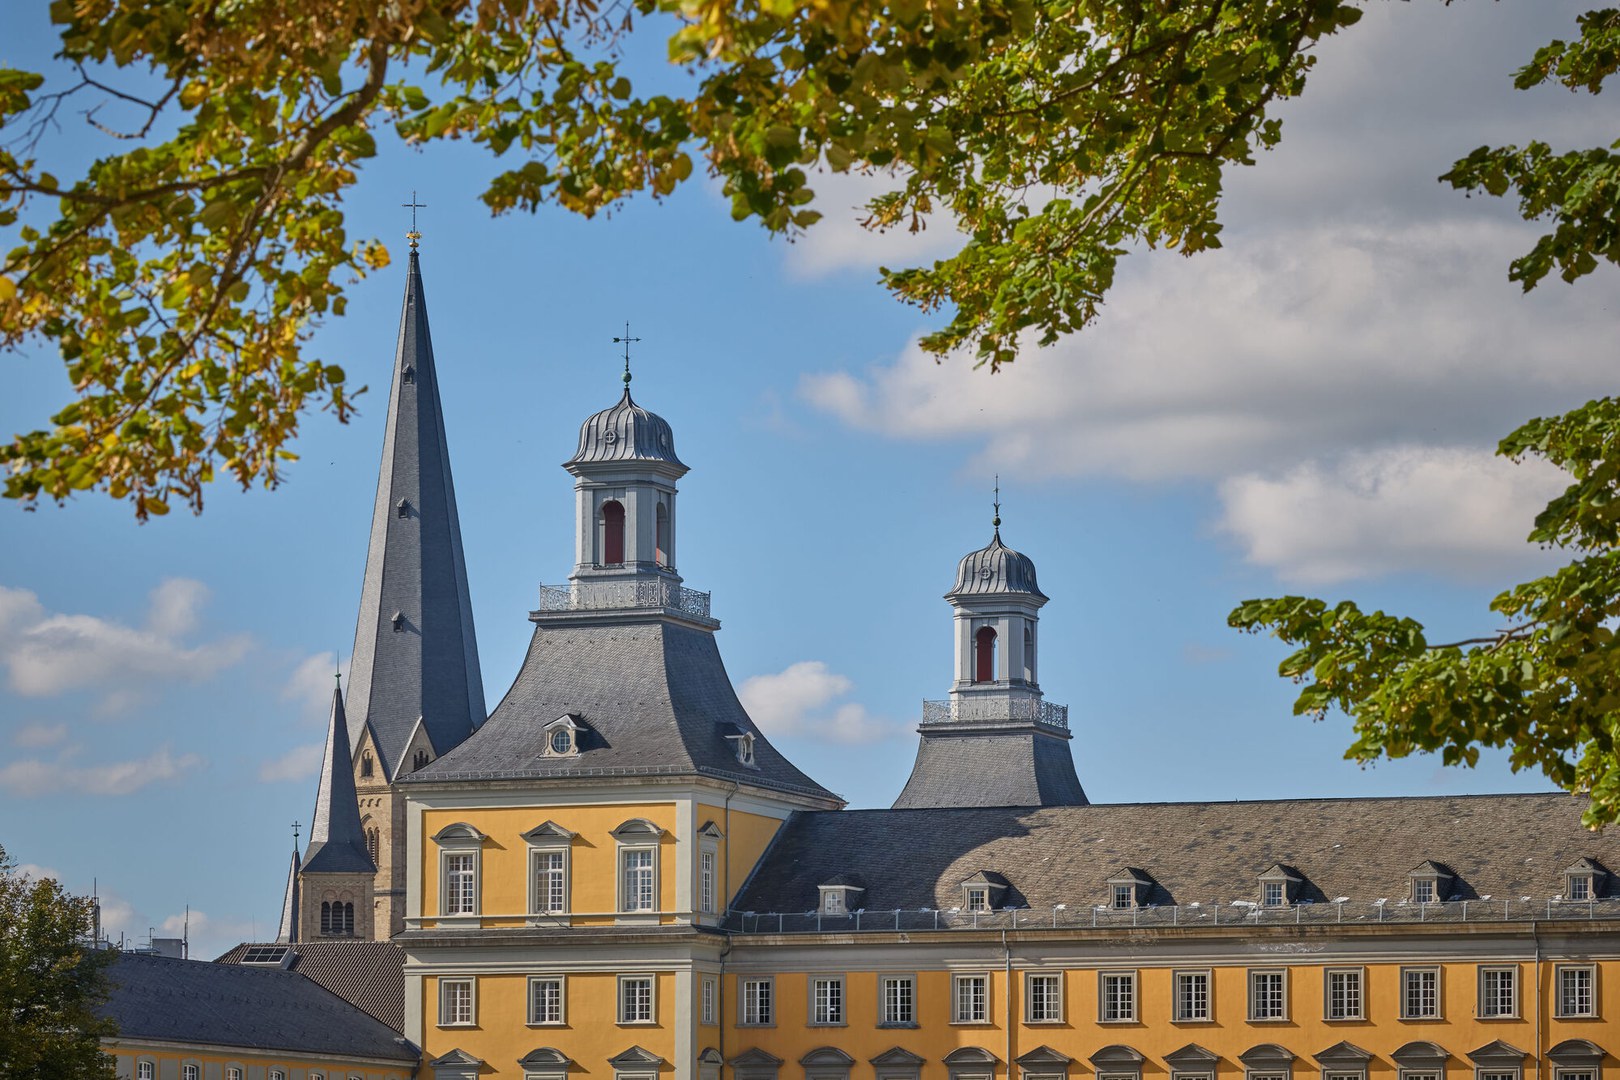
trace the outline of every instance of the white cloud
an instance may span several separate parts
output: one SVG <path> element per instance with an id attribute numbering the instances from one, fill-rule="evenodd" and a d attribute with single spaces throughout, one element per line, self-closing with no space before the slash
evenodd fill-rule
<path id="1" fill-rule="evenodd" d="M 186 579 L 167 579 L 151 592 L 144 626 L 134 627 L 93 615 L 48 613 L 33 592 L 0 586 L 0 663 L 6 669 L 10 690 L 27 697 L 46 697 L 86 688 L 100 689 L 99 711 L 108 712 L 128 707 L 149 684 L 179 681 L 199 683 L 242 660 L 253 644 L 248 635 L 235 635 L 193 645 L 182 640 L 194 631 L 209 592 L 201 583 Z"/>
<path id="2" fill-rule="evenodd" d="M 861 704 L 850 702 L 835 704 L 836 700 L 848 694 L 855 686 L 849 678 L 831 671 L 823 661 L 799 661 L 778 673 L 753 676 L 744 681 L 738 689 L 738 695 L 749 714 L 768 736 L 793 736 L 814 734 L 841 743 L 863 743 L 877 740 L 894 733 L 888 721 L 873 715 Z"/>
<path id="3" fill-rule="evenodd" d="M 334 687 L 334 673 L 341 670 L 346 676 L 347 667 L 339 668 L 338 656 L 331 651 L 310 655 L 298 664 L 281 690 L 281 699 L 296 703 L 300 720 L 310 723 L 325 723 L 329 715 L 332 691 Z"/>
<path id="4" fill-rule="evenodd" d="M 259 780 L 265 782 L 296 781 L 307 779 L 319 772 L 324 746 L 323 742 L 294 747 L 281 757 L 262 763 L 258 773 Z"/>
<path id="5" fill-rule="evenodd" d="M 192 752 L 176 756 L 166 746 L 143 759 L 88 765 L 74 765 L 77 748 L 70 749 L 53 762 L 36 759 L 16 760 L 0 768 L 0 788 L 20 797 L 59 795 L 121 796 L 131 794 L 152 784 L 172 780 L 203 764 L 202 758 Z"/>
<path id="6" fill-rule="evenodd" d="M 922 230 L 911 232 L 908 224 L 880 233 L 861 226 L 870 214 L 865 205 L 873 198 L 902 188 L 904 181 L 882 172 L 866 175 L 825 171 L 814 173 L 809 182 L 816 193 L 815 208 L 825 216 L 786 250 L 785 265 L 790 273 L 801 278 L 819 278 L 841 271 L 862 271 L 872 274 L 882 265 L 894 268 L 925 264 L 954 252 L 967 240 L 947 214 L 929 215 Z"/>
<path id="7" fill-rule="evenodd" d="M 1556 554 L 1540 552 L 1525 541 L 1536 513 L 1569 482 L 1566 473 L 1537 460 L 1516 465 L 1484 450 L 1402 447 L 1347 455 L 1331 465 L 1308 461 L 1275 478 L 1251 473 L 1228 478 L 1219 488 L 1223 511 L 1219 527 L 1239 541 L 1249 562 L 1270 568 L 1284 580 L 1314 586 L 1414 569 L 1469 581 L 1524 567 L 1528 560 L 1554 561 Z"/>
<path id="8" fill-rule="evenodd" d="M 31 863 L 19 863 L 14 869 L 14 873 L 19 876 L 35 880 L 40 880 L 48 878 L 60 881 L 62 876 L 60 872 L 53 868 Z"/>
<path id="9" fill-rule="evenodd" d="M 37 723 L 25 725 L 13 735 L 13 744 L 25 748 L 39 748 L 54 745 L 63 741 L 67 735 L 67 726 L 61 723 L 52 725 Z"/>

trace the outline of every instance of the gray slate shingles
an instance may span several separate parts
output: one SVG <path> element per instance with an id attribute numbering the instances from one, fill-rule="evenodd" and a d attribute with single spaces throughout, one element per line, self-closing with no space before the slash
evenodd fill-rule
<path id="1" fill-rule="evenodd" d="M 943 724 L 922 733 L 912 773 L 894 805 L 896 809 L 939 807 L 965 807 L 1086 805 L 1088 801 L 1077 777 L 1067 740 L 1035 731 L 1027 723 L 1019 730 L 976 735 L 955 734 L 947 730 L 951 725 Z"/>
<path id="2" fill-rule="evenodd" d="M 358 805 L 342 693 L 334 689 L 327 737 L 319 779 L 316 802 L 311 822 L 310 841 L 301 867 L 307 873 L 350 873 L 375 874 L 376 866 L 367 849 Z"/>
<path id="3" fill-rule="evenodd" d="M 1342 896 L 1358 902 L 1406 896 L 1409 872 L 1428 858 L 1454 868 L 1453 897 L 1550 898 L 1565 892 L 1564 870 L 1584 855 L 1612 867 L 1620 864 L 1620 833 L 1589 833 L 1579 822 L 1586 800 L 1562 794 L 1535 794 L 1049 807 L 799 812 L 779 832 L 734 908 L 759 912 L 801 912 L 816 906 L 817 887 L 839 874 L 856 874 L 867 884 L 863 904 L 869 910 L 948 908 L 962 904 L 961 882 L 977 871 L 1002 872 L 1017 895 L 1008 903 L 1040 908 L 1108 903 L 1107 879 L 1124 866 L 1141 867 L 1156 883 L 1144 903 L 1206 903 L 1258 897 L 1258 876 L 1277 862 L 1296 867 L 1304 878 L 1297 897 L 1322 903 Z"/>
<path id="4" fill-rule="evenodd" d="M 129 1039 L 198 1043 L 302 1054 L 339 1054 L 414 1063 L 419 1054 L 398 1032 L 304 976 L 291 971 L 121 953 L 109 970 L 111 993 L 102 1011 L 117 1023 L 119 1035 Z"/>
<path id="5" fill-rule="evenodd" d="M 404 1027 L 404 951 L 392 942 L 349 939 L 297 942 L 289 970 L 309 979 L 398 1032 Z M 252 945 L 245 943 L 233 948 L 215 961 L 221 964 L 239 964 Z"/>

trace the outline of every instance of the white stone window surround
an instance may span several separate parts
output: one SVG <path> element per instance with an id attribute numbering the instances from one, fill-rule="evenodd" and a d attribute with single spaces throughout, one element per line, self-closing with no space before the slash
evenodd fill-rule
<path id="1" fill-rule="evenodd" d="M 883 973 L 878 976 L 878 1028 L 918 1028 L 917 1013 L 917 979 L 915 973 Z"/>
<path id="2" fill-rule="evenodd" d="M 1361 967 L 1337 966 L 1323 969 L 1324 1000 L 1323 1005 L 1323 1017 L 1326 1022 L 1347 1022 L 1362 1021 L 1366 1019 L 1366 988 L 1365 969 Z"/>
<path id="3" fill-rule="evenodd" d="M 557 916 L 565 916 L 571 908 L 572 845 L 576 834 L 549 820 L 521 834 L 528 847 L 527 912 L 542 918 L 530 918 L 531 925 L 558 925 Z M 557 903 L 557 875 L 560 870 L 561 904 Z M 555 867 L 555 857 L 560 857 L 561 867 Z"/>
<path id="4" fill-rule="evenodd" d="M 991 1023 L 990 994 L 990 977 L 987 971 L 952 974 L 952 1024 L 985 1025 Z"/>
<path id="5" fill-rule="evenodd" d="M 1443 1019 L 1443 968 L 1437 965 L 1403 966 L 1400 973 L 1400 1019 L 1436 1021 Z"/>
<path id="6" fill-rule="evenodd" d="M 181 1073 L 182 1080 L 200 1080 L 201 1074 L 201 1065 L 196 1062 L 186 1062 L 182 1064 Z M 313 1075 L 311 1080 L 318 1080 Z"/>
<path id="7" fill-rule="evenodd" d="M 1519 1020 L 1519 967 L 1515 964 L 1483 964 L 1478 966 L 1478 984 L 1476 1018 L 1488 1020 Z"/>
<path id="8" fill-rule="evenodd" d="M 1062 971 L 1025 971 L 1024 988 L 1025 1024 L 1060 1024 L 1064 1022 L 1065 1010 L 1064 977 Z"/>
<path id="9" fill-rule="evenodd" d="M 458 922 L 477 922 L 481 908 L 481 848 L 486 835 L 467 823 L 456 823 L 442 829 L 431 838 L 439 846 L 439 922 L 450 924 Z M 470 872 L 470 881 L 465 875 Z"/>
<path id="10" fill-rule="evenodd" d="M 1098 1023 L 1113 1024 L 1125 1024 L 1136 1023 L 1138 1018 L 1138 979 L 1136 970 L 1106 970 L 1098 972 Z"/>
<path id="11" fill-rule="evenodd" d="M 968 912 L 988 912 L 992 910 L 990 896 L 990 889 L 988 885 L 980 885 L 976 884 L 965 886 L 965 900 L 964 909 Z"/>
<path id="12" fill-rule="evenodd" d="M 1249 1023 L 1285 1022 L 1289 1021 L 1289 972 L 1287 968 L 1262 968 L 1247 970 L 1248 992 L 1248 1011 L 1247 1018 Z"/>
<path id="13" fill-rule="evenodd" d="M 226 1080 L 243 1080 L 245 1073 L 244 1069 L 241 1065 L 235 1064 L 231 1064 L 226 1066 L 225 1073 Z"/>
<path id="14" fill-rule="evenodd" d="M 704 915 L 719 915 L 719 847 L 716 841 L 705 839 L 699 843 L 698 862 L 698 911 Z"/>
<path id="15" fill-rule="evenodd" d="M 141 1059 L 136 1062 L 135 1072 L 136 1080 L 155 1080 L 155 1075 L 156 1067 L 154 1061 L 146 1059 Z"/>
<path id="16" fill-rule="evenodd" d="M 644 1026 L 657 1024 L 657 980 L 655 975 L 650 973 L 620 974 L 617 978 L 617 1010 L 616 1023 L 621 1026 Z"/>
<path id="17" fill-rule="evenodd" d="M 441 978 L 438 983 L 438 1027 L 475 1027 L 477 1018 L 477 979 L 472 977 Z"/>
<path id="18" fill-rule="evenodd" d="M 811 974 L 807 978 L 808 1025 L 814 1027 L 847 1027 L 847 1006 L 846 979 L 844 975 Z"/>
<path id="19" fill-rule="evenodd" d="M 567 975 L 560 973 L 544 973 L 529 976 L 527 980 L 527 1026 L 565 1026 L 567 1022 Z"/>
<path id="20" fill-rule="evenodd" d="M 1172 972 L 1172 1023 L 1184 1024 L 1213 1023 L 1213 982 L 1212 969 L 1201 969 L 1177 969 Z"/>
<path id="21" fill-rule="evenodd" d="M 702 975 L 700 979 L 700 1023 L 707 1026 L 717 1026 L 719 1021 L 719 978 L 714 975 Z"/>
<path id="22" fill-rule="evenodd" d="M 622 824 L 612 833 L 618 845 L 616 856 L 616 907 L 621 921 L 654 921 L 661 914 L 662 862 L 661 840 L 665 834 L 663 829 L 645 819 L 631 819 Z"/>
<path id="23" fill-rule="evenodd" d="M 1562 1019 L 1596 1018 L 1599 1014 L 1598 1005 L 1598 984 L 1599 974 L 1597 965 L 1586 963 L 1554 964 L 1554 1017 Z"/>
<path id="24" fill-rule="evenodd" d="M 1164 1059 L 1169 1071 L 1169 1080 L 1217 1080 L 1218 1056 L 1205 1048 L 1196 1044 L 1190 1044 L 1178 1050 L 1170 1052 Z"/>
<path id="25" fill-rule="evenodd" d="M 775 976 L 745 976 L 738 979 L 738 1018 L 737 1023 L 739 1027 L 775 1027 L 776 1007 Z"/>

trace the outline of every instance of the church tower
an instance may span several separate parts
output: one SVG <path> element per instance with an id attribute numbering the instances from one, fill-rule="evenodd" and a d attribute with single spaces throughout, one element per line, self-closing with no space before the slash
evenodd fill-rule
<path id="1" fill-rule="evenodd" d="M 961 558 L 954 587 L 944 598 L 953 606 L 955 679 L 947 701 L 925 701 L 916 762 L 894 808 L 1084 805 L 1088 802 L 1077 777 L 1071 754 L 1067 707 L 1045 702 L 1038 681 L 1038 614 L 1049 599 L 1039 590 L 1033 560 L 1002 543 L 998 502 L 991 543 Z"/>
<path id="2" fill-rule="evenodd" d="M 374 934 L 385 939 L 402 929 L 406 871 L 403 804 L 390 785 L 460 744 L 485 720 L 486 714 L 461 537 L 417 243 L 413 230 L 395 359 L 390 376 L 387 422 L 350 675 L 348 730 L 365 845 L 376 864 Z"/>

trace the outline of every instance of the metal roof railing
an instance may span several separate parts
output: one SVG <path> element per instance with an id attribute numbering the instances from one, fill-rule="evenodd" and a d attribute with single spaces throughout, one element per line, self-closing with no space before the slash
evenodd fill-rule
<path id="1" fill-rule="evenodd" d="M 722 926 L 738 934 L 788 934 L 917 931 L 1088 929 L 1255 927 L 1277 925 L 1347 925 L 1435 923 L 1442 924 L 1543 921 L 1591 921 L 1620 919 L 1620 897 L 1582 901 L 1481 898 L 1420 904 L 1407 901 L 1300 903 L 1278 907 L 1263 907 L 1251 901 L 1154 906 L 1120 909 L 1086 904 L 971 912 L 960 909 L 861 909 L 841 916 L 815 911 L 793 913 L 729 911 Z"/>
<path id="2" fill-rule="evenodd" d="M 630 609 L 670 609 L 707 619 L 711 618 L 711 593 L 686 588 L 668 580 L 643 580 L 578 582 L 570 586 L 539 586 L 539 612 Z"/>
<path id="3" fill-rule="evenodd" d="M 1064 730 L 1068 729 L 1068 706 L 1030 697 L 1000 698 L 993 697 L 987 698 L 966 697 L 946 700 L 924 700 L 922 725 L 931 725 L 958 722 L 1031 721 Z"/>

